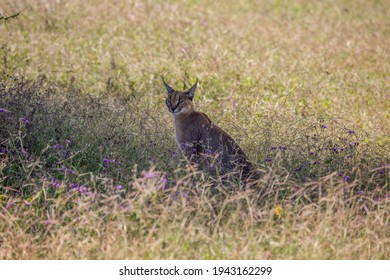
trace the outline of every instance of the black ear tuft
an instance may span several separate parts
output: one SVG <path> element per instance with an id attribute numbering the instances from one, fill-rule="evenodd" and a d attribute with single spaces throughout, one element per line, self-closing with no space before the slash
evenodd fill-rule
<path id="1" fill-rule="evenodd" d="M 196 81 L 194 85 L 189 89 L 186 91 L 185 92 L 185 93 L 187 96 L 188 97 L 192 100 L 194 96 L 198 81 L 198 79 L 196 79 Z"/>
<path id="2" fill-rule="evenodd" d="M 169 96 L 171 94 L 174 92 L 176 91 L 171 87 L 171 86 L 167 84 L 162 76 L 161 75 L 162 80 Z"/>

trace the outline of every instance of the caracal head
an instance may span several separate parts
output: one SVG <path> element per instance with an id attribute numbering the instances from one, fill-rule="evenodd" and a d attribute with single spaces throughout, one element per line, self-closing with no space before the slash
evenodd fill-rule
<path id="1" fill-rule="evenodd" d="M 185 91 L 178 91 L 174 89 L 164 81 L 163 77 L 162 79 L 168 95 L 166 99 L 166 104 L 170 112 L 176 117 L 185 115 L 193 111 L 194 110 L 192 101 L 194 96 L 198 81 L 198 78 L 196 81 L 194 85 L 189 89 Z"/>

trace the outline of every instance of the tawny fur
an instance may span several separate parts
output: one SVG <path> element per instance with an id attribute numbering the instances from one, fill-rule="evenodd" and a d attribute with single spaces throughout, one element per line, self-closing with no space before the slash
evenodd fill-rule
<path id="1" fill-rule="evenodd" d="M 254 171 L 252 164 L 237 143 L 224 131 L 212 122 L 206 114 L 195 111 L 192 100 L 196 91 L 197 82 L 189 89 L 185 91 L 177 91 L 163 81 L 167 90 L 168 96 L 166 100 L 166 104 L 169 110 L 174 115 L 174 122 L 176 138 L 177 143 L 187 159 L 193 163 L 201 165 L 202 168 L 209 169 L 213 169 L 217 168 L 220 174 L 225 174 L 233 171 L 241 173 L 243 177 L 248 178 Z"/>

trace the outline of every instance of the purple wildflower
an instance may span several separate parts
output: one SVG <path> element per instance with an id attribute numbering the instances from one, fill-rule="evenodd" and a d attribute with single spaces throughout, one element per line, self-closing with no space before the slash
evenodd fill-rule
<path id="1" fill-rule="evenodd" d="M 148 179 L 157 177 L 158 175 L 158 173 L 156 172 L 147 172 L 143 171 L 142 174 L 144 178 L 144 179 Z"/>
<path id="2" fill-rule="evenodd" d="M 60 181 L 55 180 L 55 181 L 52 182 L 53 187 L 56 187 L 54 188 L 59 189 L 61 186 L 62 185 Z"/>
<path id="3" fill-rule="evenodd" d="M 49 220 L 45 220 L 44 223 L 46 225 L 50 225 L 52 223 L 51 220 L 47 219 Z"/>
<path id="4" fill-rule="evenodd" d="M 269 157 L 267 157 L 266 159 L 265 157 L 265 162 L 271 162 L 273 160 Z"/>
<path id="5" fill-rule="evenodd" d="M 86 193 L 87 192 L 87 188 L 85 186 L 81 186 L 80 189 L 81 194 L 82 193 Z"/>
<path id="6" fill-rule="evenodd" d="M 212 151 L 210 149 L 206 149 L 206 154 L 211 155 Z"/>
<path id="7" fill-rule="evenodd" d="M 12 201 L 8 201 L 5 208 L 8 210 L 12 207 L 13 203 Z"/>
<path id="8" fill-rule="evenodd" d="M 29 124 L 30 122 L 30 121 L 22 117 L 20 117 L 19 120 L 20 121 L 24 123 L 25 124 Z"/>
<path id="9" fill-rule="evenodd" d="M 350 134 L 354 134 L 356 132 L 353 130 L 348 130 L 349 135 Z"/>
<path id="10" fill-rule="evenodd" d="M 67 151 L 64 151 L 62 157 L 63 158 L 65 159 L 69 157 L 70 155 L 71 154 Z"/>
<path id="11" fill-rule="evenodd" d="M 184 143 L 180 145 L 180 148 L 183 149 L 186 147 L 187 147 L 187 143 Z"/>
<path id="12" fill-rule="evenodd" d="M 55 144 L 52 148 L 55 150 L 62 150 L 63 148 L 64 147 L 60 144 Z"/>
<path id="13" fill-rule="evenodd" d="M 72 187 L 73 191 L 78 191 L 79 189 L 79 185 L 74 183 L 73 182 L 70 186 Z"/>
<path id="14" fill-rule="evenodd" d="M 300 166 L 296 168 L 295 171 L 296 172 L 300 172 L 302 168 L 302 166 Z"/>
<path id="15" fill-rule="evenodd" d="M 0 108 L 0 113 L 6 113 L 11 112 L 9 110 L 2 108 Z"/>
<path id="16" fill-rule="evenodd" d="M 164 173 L 161 178 L 161 182 L 166 183 L 167 181 L 168 173 Z"/>
<path id="17" fill-rule="evenodd" d="M 327 126 L 322 124 L 321 127 L 322 129 L 326 129 L 327 127 Z"/>
<path id="18" fill-rule="evenodd" d="M 308 153 L 311 155 L 315 155 L 315 152 L 311 151 Z"/>
<path id="19" fill-rule="evenodd" d="M 278 148 L 276 146 L 272 146 L 271 149 L 272 150 L 276 150 Z"/>
<path id="20" fill-rule="evenodd" d="M 65 171 L 68 169 L 64 166 L 63 166 L 57 170 L 59 171 L 63 172 L 61 171 Z"/>
<path id="21" fill-rule="evenodd" d="M 8 153 L 8 150 L 4 149 L 0 149 L 0 153 Z"/>
<path id="22" fill-rule="evenodd" d="M 105 158 L 103 160 L 103 165 L 106 167 L 108 167 L 110 163 L 114 163 L 115 161 L 115 159 L 111 159 Z"/>
<path id="23" fill-rule="evenodd" d="M 166 189 L 167 177 L 166 179 L 167 175 L 165 172 L 161 178 L 161 182 L 163 185 L 162 184 L 162 189 L 165 190 Z"/>
<path id="24" fill-rule="evenodd" d="M 121 185 L 117 185 L 116 188 L 118 190 L 122 190 L 123 188 L 123 186 Z"/>
<path id="25" fill-rule="evenodd" d="M 349 182 L 350 180 L 350 175 L 349 177 L 348 175 L 344 177 L 344 182 Z"/>

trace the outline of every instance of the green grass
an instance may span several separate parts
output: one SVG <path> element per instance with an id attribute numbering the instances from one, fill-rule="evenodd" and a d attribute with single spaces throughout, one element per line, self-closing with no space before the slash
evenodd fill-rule
<path id="1" fill-rule="evenodd" d="M 222 1 L 96 1 L 76 1 L 7 1 L 0 5 L 0 15 L 5 18 L 22 11 L 17 17 L 0 21 L 0 108 L 8 110 L 0 113 L 0 259 L 366 259 L 389 259 L 390 233 L 389 203 L 390 125 L 390 5 L 385 1 Z M 223 182 L 187 165 L 175 144 L 172 117 L 164 105 L 165 94 L 160 75 L 178 90 L 188 87 L 198 78 L 199 84 L 194 101 L 196 109 L 204 112 L 237 141 L 260 172 L 261 177 L 253 190 L 241 191 L 240 183 L 233 180 Z"/>

